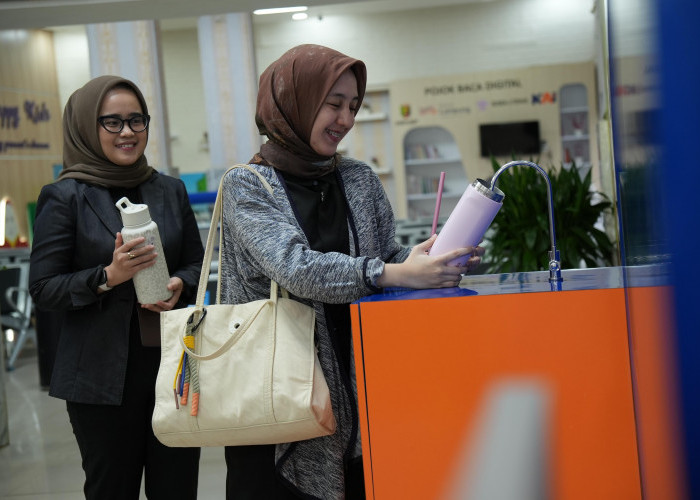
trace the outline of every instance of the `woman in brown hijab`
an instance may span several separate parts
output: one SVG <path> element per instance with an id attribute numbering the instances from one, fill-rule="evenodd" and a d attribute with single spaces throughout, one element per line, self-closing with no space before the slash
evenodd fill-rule
<path id="1" fill-rule="evenodd" d="M 38 199 L 30 268 L 30 292 L 38 308 L 61 312 L 60 338 L 48 394 L 67 401 L 67 409 L 81 454 L 85 475 L 84 493 L 88 499 L 138 499 L 143 471 L 147 498 L 195 499 L 200 449 L 167 448 L 156 440 L 151 427 L 155 383 L 161 350 L 145 337 L 139 319 L 161 311 L 186 306 L 196 293 L 203 255 L 200 236 L 183 181 L 161 174 L 148 165 L 144 152 L 148 139 L 149 114 L 143 95 L 133 82 L 114 76 L 102 76 L 92 80 L 71 95 L 64 110 L 64 167 L 57 182 L 44 186 Z M 153 246 L 139 237 L 125 244 L 121 235 L 122 221 L 115 203 L 125 195 L 133 203 L 145 203 L 158 227 L 165 255 L 155 255 Z M 155 259 L 165 259 L 170 275 L 170 299 L 153 304 L 138 304 L 132 278 L 137 272 L 155 264 Z"/>
<path id="2" fill-rule="evenodd" d="M 463 273 L 479 263 L 483 248 L 465 248 L 437 258 L 426 255 L 434 237 L 410 250 L 396 243 L 393 212 L 379 180 L 367 164 L 337 154 L 338 144 L 352 127 L 365 93 L 366 71 L 364 63 L 321 45 L 303 45 L 293 48 L 268 67 L 260 77 L 256 121 L 259 131 L 269 139 L 249 163 L 271 184 L 274 193 L 270 195 L 252 172 L 235 168 L 224 179 L 221 272 L 222 302 L 241 303 L 269 296 L 271 277 L 300 301 L 315 307 L 318 355 L 330 390 L 337 430 L 333 435 L 297 442 L 273 445 L 226 447 L 228 499 L 272 499 L 313 498 L 326 500 L 364 498 L 364 482 L 358 420 L 357 395 L 348 304 L 383 287 L 439 288 L 457 286 Z M 466 267 L 448 266 L 452 258 L 473 253 Z"/>

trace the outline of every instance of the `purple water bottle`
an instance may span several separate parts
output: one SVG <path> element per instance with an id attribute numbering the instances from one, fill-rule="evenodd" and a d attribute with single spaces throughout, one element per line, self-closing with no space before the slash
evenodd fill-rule
<path id="1" fill-rule="evenodd" d="M 500 209 L 505 195 L 502 191 L 495 187 L 491 189 L 489 183 L 481 179 L 477 179 L 469 185 L 439 233 L 435 242 L 429 251 L 429 255 L 435 256 L 442 255 L 450 251 L 460 248 L 478 245 L 486 231 Z M 471 255 L 466 255 L 450 261 L 451 265 L 464 266 Z"/>

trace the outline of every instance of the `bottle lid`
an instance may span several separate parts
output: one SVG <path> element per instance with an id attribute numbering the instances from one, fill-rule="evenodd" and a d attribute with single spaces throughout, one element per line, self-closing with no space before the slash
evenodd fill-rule
<path id="1" fill-rule="evenodd" d="M 496 187 L 491 190 L 490 183 L 482 179 L 478 178 L 471 184 L 477 192 L 494 201 L 500 203 L 504 199 L 505 195 L 501 190 Z"/>
<path id="2" fill-rule="evenodd" d="M 147 204 L 132 204 L 127 197 L 123 197 L 116 202 L 116 207 L 120 210 L 122 221 L 125 226 L 137 226 L 145 224 L 151 221 L 150 213 Z"/>

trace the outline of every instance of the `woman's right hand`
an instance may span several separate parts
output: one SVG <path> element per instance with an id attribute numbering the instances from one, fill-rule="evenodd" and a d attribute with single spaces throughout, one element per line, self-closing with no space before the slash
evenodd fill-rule
<path id="1" fill-rule="evenodd" d="M 413 248 L 409 256 L 402 264 L 385 264 L 384 271 L 377 281 L 377 285 L 381 287 L 395 286 L 419 289 L 432 288 L 440 288 L 458 286 L 464 274 L 479 264 L 481 255 L 485 252 L 482 247 L 467 247 L 454 250 L 439 256 L 431 256 L 427 253 L 432 246 L 437 236 L 433 234 L 431 238 Z M 456 266 L 448 264 L 453 260 L 466 255 L 471 255 L 465 266 Z"/>
<path id="2" fill-rule="evenodd" d="M 139 237 L 125 243 L 119 231 L 116 236 L 112 262 L 104 268 L 107 275 L 107 285 L 113 287 L 131 279 L 139 271 L 154 265 L 157 255 L 154 251 L 154 245 L 144 245 L 139 248 L 134 248 L 145 243 L 145 237 Z"/>

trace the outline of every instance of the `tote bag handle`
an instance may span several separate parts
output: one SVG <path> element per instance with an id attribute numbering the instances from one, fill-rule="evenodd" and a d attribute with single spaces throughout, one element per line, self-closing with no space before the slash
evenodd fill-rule
<path id="1" fill-rule="evenodd" d="M 268 181 L 258 172 L 253 168 L 244 164 L 236 164 L 226 170 L 221 179 L 218 189 L 207 239 L 194 310 L 192 314 L 195 315 L 194 321 L 201 321 L 202 314 L 206 314 L 204 300 L 210 272 L 213 249 L 218 227 L 223 221 L 222 213 L 223 181 L 227 173 L 235 168 L 244 168 L 254 173 L 260 180 L 268 192 L 272 194 L 273 190 Z M 184 342 L 184 336 L 180 336 L 180 342 L 185 352 L 194 359 L 201 360 L 211 360 L 220 356 L 238 342 L 265 306 L 275 306 L 277 301 L 279 287 L 283 298 L 288 298 L 288 291 L 278 286 L 277 282 L 271 279 L 270 299 L 266 301 L 260 301 L 260 307 L 246 319 L 244 323 L 236 327 L 235 333 L 223 344 L 214 351 L 206 355 L 193 352 Z M 218 305 L 220 299 L 221 267 L 221 252 L 219 252 L 219 272 L 217 280 L 217 289 L 216 302 Z"/>
<path id="2" fill-rule="evenodd" d="M 204 299 L 207 287 L 211 266 L 212 255 L 214 246 L 214 241 L 218 232 L 217 229 L 222 222 L 222 200 L 223 196 L 222 192 L 223 182 L 226 175 L 235 168 L 244 168 L 252 172 L 259 178 L 266 189 L 271 194 L 273 194 L 273 189 L 265 178 L 253 168 L 244 164 L 237 164 L 227 169 L 222 176 L 220 181 L 214 206 L 212 213 L 212 217 L 206 244 L 204 257 L 202 265 L 195 305 L 200 308 L 204 305 Z M 221 271 L 221 252 L 219 252 L 219 270 L 217 284 L 216 303 L 219 303 L 220 295 Z M 277 285 L 272 279 L 271 286 L 275 286 L 275 297 L 277 294 Z M 221 238 L 219 240 L 221 244 Z"/>
<path id="3" fill-rule="evenodd" d="M 201 361 L 210 360 L 217 358 L 234 346 L 243 336 L 251 325 L 266 306 L 274 306 L 273 302 L 269 300 L 259 300 L 260 307 L 254 313 L 249 315 L 244 322 L 235 326 L 228 327 L 236 329 L 226 342 L 225 342 L 214 351 L 208 354 L 198 354 L 191 350 L 186 344 L 184 335 L 179 337 L 180 343 L 187 355 L 193 358 Z M 194 315 L 198 312 L 201 314 L 194 321 L 199 321 L 203 318 L 202 314 L 206 316 L 206 310 L 202 310 L 191 313 Z"/>

